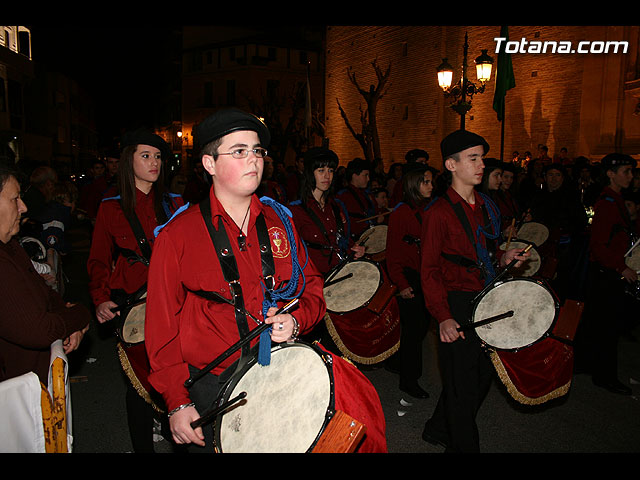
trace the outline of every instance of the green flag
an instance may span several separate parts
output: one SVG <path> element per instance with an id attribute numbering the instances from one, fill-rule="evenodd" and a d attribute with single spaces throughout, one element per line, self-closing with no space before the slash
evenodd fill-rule
<path id="1" fill-rule="evenodd" d="M 502 43 L 503 48 L 498 54 L 498 60 L 496 76 L 496 84 L 493 103 L 493 108 L 497 113 L 498 121 L 503 121 L 505 100 L 507 91 L 515 86 L 515 79 L 512 66 L 511 55 L 507 53 L 505 45 L 509 38 L 507 25 L 501 27 L 500 37 L 505 39 Z"/>

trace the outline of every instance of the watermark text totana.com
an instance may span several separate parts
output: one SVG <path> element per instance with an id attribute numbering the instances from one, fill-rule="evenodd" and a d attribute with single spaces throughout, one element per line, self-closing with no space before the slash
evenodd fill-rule
<path id="1" fill-rule="evenodd" d="M 567 41 L 534 41 L 528 40 L 524 37 L 519 40 L 508 40 L 504 37 L 497 37 L 493 39 L 496 43 L 495 53 L 522 54 L 543 54 L 547 53 L 558 54 L 590 54 L 627 53 L 628 47 L 628 41 L 581 41 L 577 42 Z"/>

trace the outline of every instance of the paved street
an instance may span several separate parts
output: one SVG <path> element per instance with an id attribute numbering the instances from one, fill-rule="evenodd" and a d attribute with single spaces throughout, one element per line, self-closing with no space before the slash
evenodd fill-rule
<path id="1" fill-rule="evenodd" d="M 518 404 L 509 397 L 497 377 L 478 415 L 482 452 L 492 453 L 640 453 L 640 357 L 640 343 L 625 337 L 620 343 L 620 379 L 632 387 L 633 396 L 615 395 L 593 386 L 587 375 L 575 375 L 568 395 L 538 407 L 529 407 Z M 123 453 L 132 451 L 126 425 L 124 405 L 125 380 L 116 355 L 116 341 L 111 332 L 94 324 L 80 350 L 71 355 L 74 453 Z M 421 383 L 431 394 L 431 399 L 413 400 L 405 396 L 404 407 L 400 402 L 403 397 L 397 388 L 397 376 L 383 368 L 368 368 L 363 371 L 378 391 L 386 417 L 388 449 L 390 453 L 440 453 L 443 449 L 425 443 L 421 438 L 422 426 L 434 409 L 440 387 L 435 352 L 435 331 L 431 330 L 424 344 L 424 375 Z M 79 247 L 66 269 L 71 280 L 70 293 L 78 301 L 87 301 L 84 265 L 88 245 L 81 237 L 76 240 Z M 156 444 L 158 453 L 170 452 L 169 442 L 161 441 Z M 640 339 L 640 329 L 636 329 L 635 333 Z"/>

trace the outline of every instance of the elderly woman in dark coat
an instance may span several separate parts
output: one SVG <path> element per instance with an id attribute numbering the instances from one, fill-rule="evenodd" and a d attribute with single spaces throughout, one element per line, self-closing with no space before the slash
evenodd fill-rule
<path id="1" fill-rule="evenodd" d="M 0 283 L 4 289 L 0 299 L 0 381 L 16 377 L 31 371 L 37 374 L 42 383 L 48 384 L 48 376 L 51 344 L 59 339 L 63 340 L 64 349 L 67 354 L 76 349 L 88 327 L 90 316 L 89 310 L 85 306 L 66 303 L 58 293 L 50 288 L 36 271 L 27 253 L 21 246 L 16 236 L 20 229 L 20 221 L 27 208 L 20 196 L 20 186 L 15 171 L 0 165 Z"/>

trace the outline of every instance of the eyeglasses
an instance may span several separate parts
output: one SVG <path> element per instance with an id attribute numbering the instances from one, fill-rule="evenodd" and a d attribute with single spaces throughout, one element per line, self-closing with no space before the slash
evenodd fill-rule
<path id="1" fill-rule="evenodd" d="M 253 152 L 256 157 L 263 158 L 267 155 L 267 150 L 263 148 L 258 148 L 250 149 L 240 148 L 234 150 L 230 152 L 222 153 L 218 153 L 218 155 L 231 155 L 233 158 L 240 159 L 246 158 L 249 154 L 249 152 Z"/>

